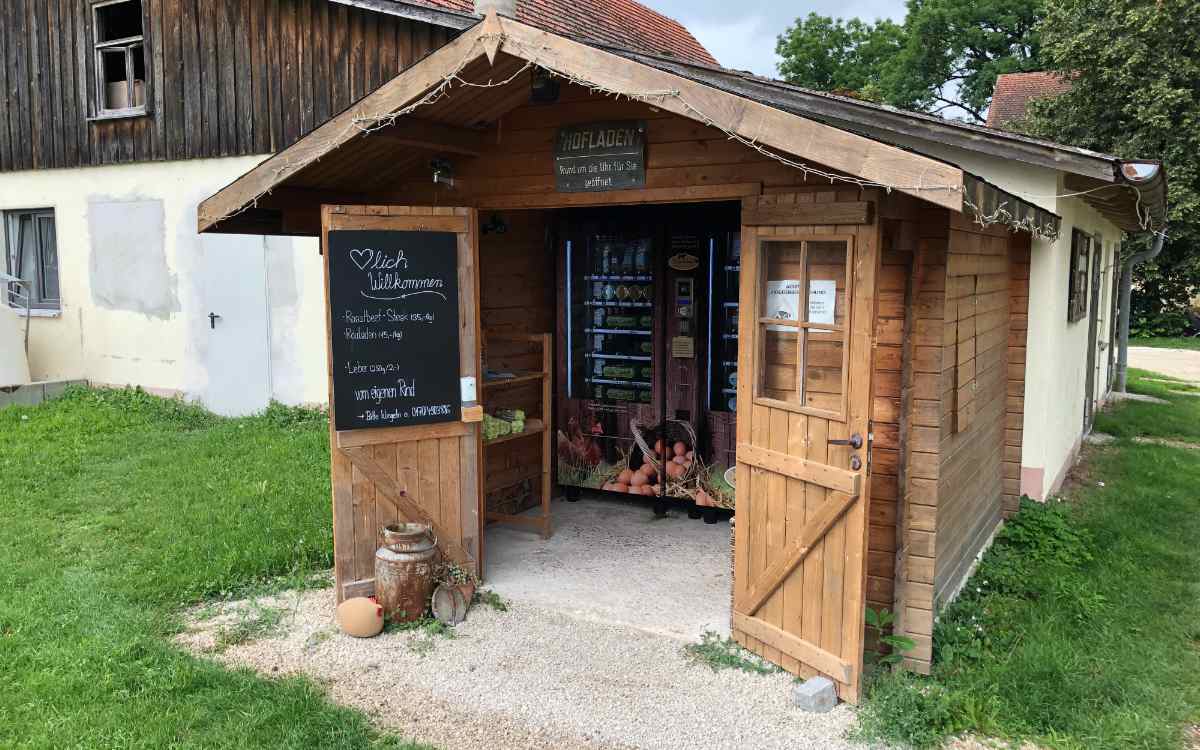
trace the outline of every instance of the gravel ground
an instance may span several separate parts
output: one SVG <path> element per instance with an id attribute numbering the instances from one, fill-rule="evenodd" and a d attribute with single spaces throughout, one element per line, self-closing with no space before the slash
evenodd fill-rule
<path id="1" fill-rule="evenodd" d="M 618 624 L 606 624 L 516 600 L 505 613 L 477 605 L 451 639 L 418 632 L 392 632 L 373 639 L 353 639 L 336 630 L 331 589 L 281 595 L 264 603 L 287 611 L 273 634 L 251 642 L 214 649 L 216 633 L 238 619 L 234 612 L 246 603 L 224 605 L 215 617 L 213 610 L 191 612 L 189 629 L 177 638 L 182 645 L 233 666 L 247 666 L 267 675 L 305 674 L 327 687 L 332 700 L 362 709 L 399 734 L 449 750 L 512 748 L 654 748 L 832 749 L 858 747 L 843 737 L 853 721 L 853 711 L 843 704 L 828 714 L 808 714 L 790 706 L 791 675 L 779 673 L 764 676 L 733 670 L 714 671 L 685 657 L 679 639 Z"/>

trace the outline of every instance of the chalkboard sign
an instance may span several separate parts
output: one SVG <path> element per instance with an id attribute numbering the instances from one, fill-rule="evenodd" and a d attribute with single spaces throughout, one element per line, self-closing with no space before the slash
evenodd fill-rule
<path id="1" fill-rule="evenodd" d="M 559 192 L 591 192 L 645 187 L 645 121 L 605 122 L 567 126 L 559 129 L 556 140 L 555 163 L 556 187 Z"/>
<path id="2" fill-rule="evenodd" d="M 457 269 L 457 236 L 453 232 L 336 230 L 328 232 L 329 306 L 331 325 L 335 428 L 340 430 L 459 421 L 461 409 L 459 357 L 459 307 Z"/>

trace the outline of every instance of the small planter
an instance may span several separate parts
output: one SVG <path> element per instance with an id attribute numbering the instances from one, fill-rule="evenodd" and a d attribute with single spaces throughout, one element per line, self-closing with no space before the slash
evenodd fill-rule
<path id="1" fill-rule="evenodd" d="M 472 603 L 476 588 L 475 584 L 471 582 L 465 583 L 442 583 L 438 585 L 433 594 L 431 602 L 431 609 L 435 618 L 444 624 L 453 626 L 463 622 Z"/>

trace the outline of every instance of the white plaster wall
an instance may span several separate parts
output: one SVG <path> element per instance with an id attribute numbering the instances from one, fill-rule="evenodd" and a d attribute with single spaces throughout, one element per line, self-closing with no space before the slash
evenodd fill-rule
<path id="1" fill-rule="evenodd" d="M 1102 267 L 1111 265 L 1112 244 L 1120 237 L 1120 231 L 1079 198 L 1060 198 L 1056 210 L 1063 220 L 1060 235 L 1056 243 L 1035 242 L 1031 266 L 1029 328 L 1027 351 L 1023 464 L 1026 470 L 1022 490 L 1043 497 L 1056 490 L 1078 447 L 1082 434 L 1086 387 L 1089 320 L 1087 316 L 1075 323 L 1067 323 L 1067 293 L 1069 282 L 1071 233 L 1073 228 L 1101 235 L 1103 244 Z M 1111 281 L 1111 275 L 1101 281 L 1098 342 L 1106 340 L 1110 294 L 1103 286 Z M 1098 371 L 1095 397 L 1103 394 L 1108 372 L 1107 351 L 1097 346 Z"/>
<path id="2" fill-rule="evenodd" d="M 1005 160 L 943 144 L 877 131 L 876 137 L 952 163 L 1033 204 L 1057 213 L 1063 218 L 1059 238 L 1053 243 L 1035 238 L 1032 242 L 1022 458 L 1022 491 L 1039 499 L 1054 491 L 1068 469 L 1082 437 L 1087 368 L 1088 316 L 1075 323 L 1067 323 L 1067 299 L 1072 227 L 1103 235 L 1105 269 L 1113 266 L 1112 244 L 1122 236 L 1119 230 L 1079 198 L 1058 198 L 1066 193 L 1057 170 L 1031 166 L 1014 160 Z M 1108 341 L 1111 276 L 1105 275 L 1102 280 L 1098 342 Z M 1108 352 L 1098 351 L 1097 398 L 1104 396 L 1108 373 Z"/>
<path id="3" fill-rule="evenodd" d="M 195 399 L 206 398 L 209 379 L 204 360 L 209 311 L 199 280 L 203 253 L 196 227 L 196 212 L 199 202 L 267 157 L 256 156 L 0 174 L 0 209 L 51 208 L 55 210 L 62 304 L 58 315 L 34 319 L 31 333 L 29 363 L 32 377 L 38 380 L 87 379 L 98 384 L 140 385 L 155 392 L 180 393 Z M 267 288 L 244 291 L 259 296 L 267 310 L 263 341 L 270 341 L 269 373 L 271 397 L 287 403 L 323 403 L 326 399 L 322 269 L 316 238 L 256 238 L 248 262 L 269 267 Z M 153 264 L 154 242 L 147 242 L 147 256 L 127 255 L 114 262 L 109 252 L 96 255 L 106 261 L 92 268 L 93 240 L 88 211 L 93 203 L 156 202 L 162 206 L 161 249 L 166 265 L 165 283 L 171 289 L 138 289 L 140 263 Z M 120 300 L 139 296 L 175 300 L 177 304 L 156 304 L 147 310 Z M 94 280 L 109 293 L 93 295 Z M 244 246 L 246 238 L 227 238 Z M 112 295 L 114 287 L 126 294 Z"/>

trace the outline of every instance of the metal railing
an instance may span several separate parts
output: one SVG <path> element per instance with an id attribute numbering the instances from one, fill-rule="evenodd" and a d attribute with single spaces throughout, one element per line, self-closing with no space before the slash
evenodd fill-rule
<path id="1" fill-rule="evenodd" d="M 0 271 L 0 284 L 4 288 L 5 304 L 18 308 L 23 299 L 25 315 L 24 347 L 26 356 L 28 358 L 32 295 L 28 290 L 28 282 L 22 279 Z"/>

